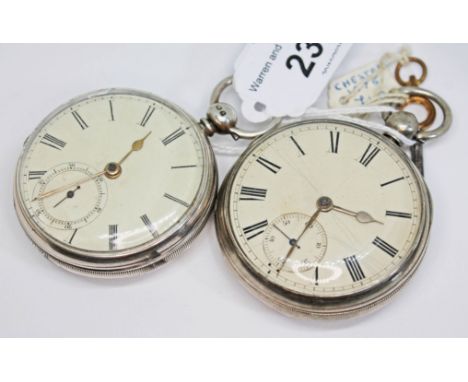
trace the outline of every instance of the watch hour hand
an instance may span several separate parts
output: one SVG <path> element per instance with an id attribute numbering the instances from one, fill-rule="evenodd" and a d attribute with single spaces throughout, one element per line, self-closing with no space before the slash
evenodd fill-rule
<path id="1" fill-rule="evenodd" d="M 382 224 L 384 223 L 375 219 L 368 213 L 364 211 L 359 211 L 358 213 L 357 211 L 355 218 L 361 223 L 370 223 L 374 222 L 377 223 Z"/>
<path id="2" fill-rule="evenodd" d="M 133 142 L 130 149 L 122 158 L 117 164 L 120 165 L 134 152 L 139 151 L 142 149 L 145 141 L 151 133 L 151 131 L 150 130 L 144 137 Z"/>
<path id="3" fill-rule="evenodd" d="M 144 137 L 133 142 L 129 151 L 122 158 L 119 162 L 109 162 L 102 171 L 90 176 L 84 178 L 70 184 L 65 185 L 36 196 L 32 201 L 35 201 L 46 198 L 55 194 L 59 192 L 65 191 L 70 188 L 77 186 L 94 179 L 104 174 L 107 178 L 112 179 L 118 178 L 122 172 L 121 165 L 133 152 L 140 151 L 143 147 L 145 141 L 151 133 L 150 130 Z"/>
<path id="4" fill-rule="evenodd" d="M 374 218 L 368 213 L 364 211 L 360 211 L 356 212 L 350 210 L 334 205 L 333 205 L 332 209 L 336 211 L 353 217 L 359 222 L 365 224 L 370 223 L 374 223 L 383 224 L 382 222 L 377 220 Z"/>

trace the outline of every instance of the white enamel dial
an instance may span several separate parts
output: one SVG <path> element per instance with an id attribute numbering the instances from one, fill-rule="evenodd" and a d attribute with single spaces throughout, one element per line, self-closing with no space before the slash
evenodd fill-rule
<path id="1" fill-rule="evenodd" d="M 255 147 L 243 160 L 233 178 L 228 204 L 230 224 L 243 262 L 259 276 L 285 290 L 305 296 L 337 297 L 355 294 L 373 287 L 394 275 L 414 249 L 421 224 L 422 197 L 414 171 L 393 143 L 364 129 L 333 122 L 317 122 L 296 125 L 279 131 Z"/>
<path id="2" fill-rule="evenodd" d="M 118 93 L 98 94 L 73 103 L 49 117 L 46 123 L 29 138 L 17 172 L 18 197 L 35 230 L 66 249 L 103 253 L 112 253 L 145 245 L 164 235 L 180 222 L 191 207 L 199 191 L 205 165 L 202 153 L 200 134 L 194 130 L 199 128 L 190 118 L 164 103 L 144 94 Z"/>

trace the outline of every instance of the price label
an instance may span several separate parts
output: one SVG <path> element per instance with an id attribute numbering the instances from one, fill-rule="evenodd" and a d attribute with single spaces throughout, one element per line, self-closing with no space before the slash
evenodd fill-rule
<path id="1" fill-rule="evenodd" d="M 327 85 L 333 74 L 345 56 L 352 44 L 330 43 L 297 43 L 287 44 L 274 43 L 270 44 L 247 44 L 235 63 L 234 82 L 234 87 L 242 101 L 242 113 L 246 119 L 255 123 L 262 122 L 274 117 L 281 117 L 286 116 L 297 117 L 303 114 L 307 108 L 314 104 Z"/>

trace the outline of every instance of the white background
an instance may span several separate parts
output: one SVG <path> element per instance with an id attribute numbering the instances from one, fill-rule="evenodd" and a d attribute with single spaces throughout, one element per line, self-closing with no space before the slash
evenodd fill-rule
<path id="1" fill-rule="evenodd" d="M 46 114 L 57 106 L 82 93 L 105 87 L 128 87 L 150 91 L 176 103 L 196 117 L 204 116 L 212 87 L 232 71 L 233 62 L 243 45 L 0 45 L 0 167 L 2 178 L 0 193 L 1 212 L 0 269 L 0 336 L 270 336 L 314 337 L 403 336 L 467 336 L 468 304 L 467 293 L 468 252 L 466 218 L 468 214 L 467 195 L 467 151 L 468 125 L 466 100 L 468 56 L 468 45 L 412 45 L 413 53 L 427 62 L 430 72 L 424 87 L 441 94 L 453 108 L 454 123 L 449 133 L 439 140 L 427 144 L 425 148 L 426 179 L 433 196 L 435 211 L 430 244 L 424 261 L 412 280 L 386 307 L 370 315 L 352 320 L 326 322 L 297 320 L 281 316 L 252 297 L 241 285 L 224 260 L 218 245 L 212 220 L 186 253 L 163 268 L 140 278 L 108 281 L 83 278 L 66 273 L 45 260 L 28 240 L 17 221 L 12 200 L 14 169 L 24 140 Z M 381 56 L 385 51 L 398 49 L 399 45 L 354 45 L 338 72 L 344 73 Z M 218 157 L 221 180 L 233 161 L 233 157 Z"/>

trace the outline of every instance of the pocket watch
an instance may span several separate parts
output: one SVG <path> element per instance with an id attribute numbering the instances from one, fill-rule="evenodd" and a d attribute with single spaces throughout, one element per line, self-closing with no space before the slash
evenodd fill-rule
<path id="1" fill-rule="evenodd" d="M 149 93 L 125 89 L 107 89 L 83 95 L 60 107 L 47 116 L 27 139 L 17 165 L 14 193 L 15 208 L 22 226 L 35 245 L 54 263 L 72 272 L 97 277 L 121 277 L 154 269 L 174 257 L 194 239 L 203 227 L 214 205 L 217 182 L 216 164 L 213 153 L 203 130 L 196 120 L 175 105 Z"/>
<path id="2" fill-rule="evenodd" d="M 315 118 L 279 126 L 257 137 L 240 157 L 226 177 L 219 192 L 216 213 L 216 226 L 219 243 L 226 258 L 245 286 L 264 302 L 283 313 L 294 316 L 318 318 L 348 317 L 379 306 L 402 287 L 415 271 L 422 259 L 427 245 L 432 216 L 432 205 L 430 195 L 422 174 L 422 143 L 445 132 L 451 123 L 450 107 L 439 97 L 423 89 L 408 87 L 399 91 L 412 96 L 424 97 L 439 105 L 445 115 L 442 125 L 432 130 L 418 130 L 418 122 L 412 114 L 404 111 L 394 112 L 387 120 L 387 126 L 415 141 L 408 157 L 407 148 L 394 138 L 376 132 L 362 124 L 342 119 Z"/>

